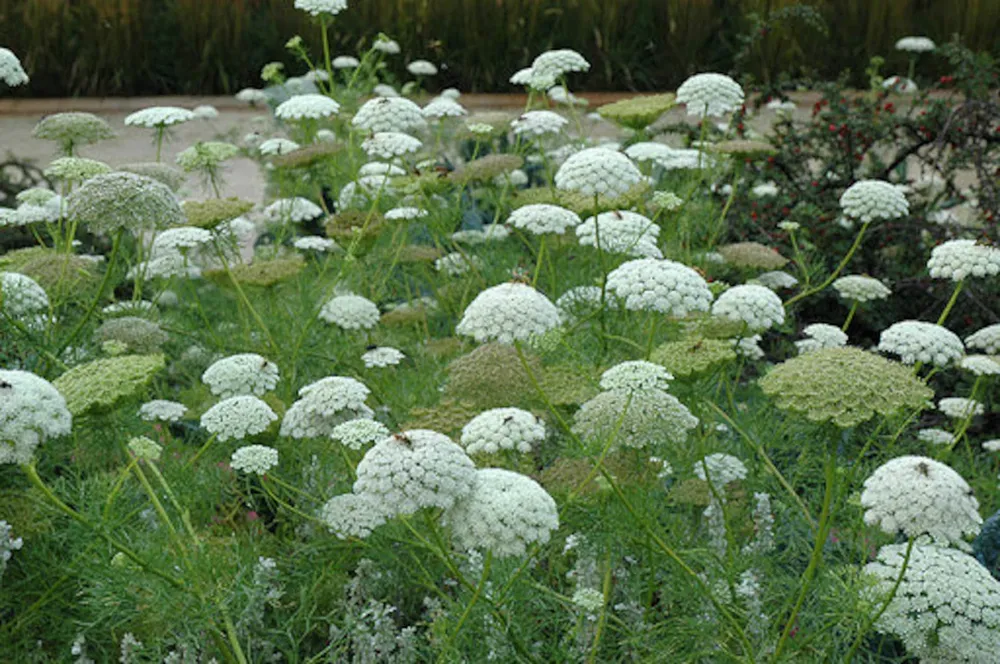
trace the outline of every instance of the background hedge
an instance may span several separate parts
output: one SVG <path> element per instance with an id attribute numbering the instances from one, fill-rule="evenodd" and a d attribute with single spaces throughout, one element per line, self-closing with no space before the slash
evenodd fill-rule
<path id="1" fill-rule="evenodd" d="M 811 72 L 829 79 L 850 68 L 857 83 L 871 55 L 887 55 L 886 73 L 905 73 L 906 57 L 891 50 L 897 37 L 922 33 L 942 43 L 958 33 L 972 49 L 1000 52 L 1000 3 L 996 0 L 814 0 L 810 3 L 828 24 L 826 36 L 795 18 L 765 30 L 752 19 L 797 4 L 789 0 L 351 0 L 351 7 L 334 22 L 333 37 L 337 53 L 354 53 L 380 29 L 402 43 L 405 58 L 428 58 L 446 66 L 434 85 L 455 85 L 466 91 L 506 91 L 509 75 L 548 47 L 571 47 L 581 52 L 595 65 L 589 74 L 573 80 L 578 89 L 605 90 L 671 89 L 695 71 L 746 71 L 760 78 Z M 282 59 L 293 73 L 302 73 L 283 49 L 288 38 L 299 33 L 318 51 L 317 29 L 308 16 L 292 8 L 293 0 L 0 0 L 0 44 L 17 52 L 33 78 L 32 85 L 16 94 L 42 96 L 166 94 L 225 94 L 259 82 L 261 64 Z M 758 38 L 749 52 L 744 49 L 747 34 Z M 922 65 L 923 73 L 942 71 Z M 394 63 L 401 73 L 404 59 Z"/>

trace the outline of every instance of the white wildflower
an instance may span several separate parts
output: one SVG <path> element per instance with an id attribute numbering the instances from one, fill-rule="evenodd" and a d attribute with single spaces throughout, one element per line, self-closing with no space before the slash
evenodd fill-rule
<path id="1" fill-rule="evenodd" d="M 279 105 L 274 112 L 277 118 L 287 120 L 319 119 L 329 117 L 336 114 L 340 108 L 339 104 L 329 97 L 319 94 L 304 94 L 293 96 Z"/>
<path id="2" fill-rule="evenodd" d="M 219 402 L 203 414 L 200 421 L 202 427 L 211 433 L 216 435 L 221 442 L 233 439 L 239 440 L 262 433 L 276 420 L 277 416 L 267 403 L 254 396 L 242 395 L 230 397 Z"/>
<path id="3" fill-rule="evenodd" d="M 685 80 L 678 89 L 676 99 L 677 103 L 686 105 L 688 114 L 704 117 L 708 116 L 719 117 L 731 113 L 739 108 L 744 103 L 744 92 L 741 86 L 734 80 L 728 76 L 716 73 L 700 73 L 692 76 Z"/>
<path id="4" fill-rule="evenodd" d="M 680 317 L 699 311 L 704 312 L 709 310 L 713 297 L 705 280 L 691 268 L 673 261 L 644 258 L 625 262 L 609 274 L 607 280 L 607 290 L 624 300 L 626 308 L 630 310 L 653 311 Z"/>
<path id="5" fill-rule="evenodd" d="M 511 343 L 516 340 L 527 340 L 535 336 L 541 335 L 560 325 L 560 315 L 554 304 L 544 295 L 527 284 L 517 283 L 504 283 L 482 290 L 466 308 L 456 328 L 457 334 L 473 337 L 477 342 L 498 341 L 504 343 Z"/>
<path id="6" fill-rule="evenodd" d="M 187 412 L 188 408 L 184 404 L 168 400 L 153 400 L 142 404 L 138 412 L 139 417 L 146 421 L 178 422 Z"/>
<path id="7" fill-rule="evenodd" d="M 279 464 L 278 451 L 270 447 L 261 445 L 251 445 L 238 448 L 231 456 L 230 466 L 235 470 L 248 474 L 264 475 Z"/>
<path id="8" fill-rule="evenodd" d="M 378 347 L 367 351 L 361 356 L 362 361 L 367 368 L 383 368 L 397 365 L 407 356 L 396 348 L 388 347 Z"/>
<path id="9" fill-rule="evenodd" d="M 483 452 L 492 454 L 502 450 L 514 450 L 524 453 L 530 452 L 533 446 L 544 441 L 546 434 L 544 424 L 530 412 L 516 408 L 498 408 L 482 412 L 463 427 L 460 442 L 469 454 Z"/>
<path id="10" fill-rule="evenodd" d="M 964 347 L 960 338 L 948 329 L 939 325 L 918 321 L 908 320 L 895 323 L 881 333 L 878 348 L 882 352 L 898 354 L 904 364 L 913 364 L 917 362 L 944 367 L 960 359 L 964 354 Z"/>
<path id="11" fill-rule="evenodd" d="M 352 294 L 334 296 L 323 306 L 319 313 L 319 318 L 331 324 L 336 325 L 345 330 L 369 330 L 378 325 L 380 318 L 380 313 L 376 304 L 364 297 Z"/>
<path id="12" fill-rule="evenodd" d="M 366 445 L 379 441 L 388 436 L 390 432 L 386 426 L 375 420 L 364 418 L 358 418 L 343 422 L 334 427 L 330 434 L 331 439 L 339 441 L 346 447 L 353 450 L 359 450 Z"/>
<path id="13" fill-rule="evenodd" d="M 555 184 L 559 189 L 573 191 L 589 196 L 601 195 L 610 196 L 621 196 L 643 179 L 642 174 L 629 158 L 621 153 L 601 148 L 589 148 L 573 154 L 561 165 L 555 176 Z"/>
<path id="14" fill-rule="evenodd" d="M 968 277 L 986 277 L 1000 275 L 1000 249 L 990 246 L 978 244 L 974 239 L 958 239 L 945 242 L 932 250 L 927 265 L 931 278 L 950 279 L 954 281 L 961 281 Z"/>
<path id="15" fill-rule="evenodd" d="M 878 219 L 885 220 L 891 220 L 907 216 L 909 212 L 909 206 L 905 196 L 895 185 L 881 180 L 861 180 L 850 186 L 841 197 L 839 203 L 844 214 L 849 218 L 867 223 Z"/>
<path id="16" fill-rule="evenodd" d="M 47 439 L 68 434 L 71 430 L 72 418 L 63 396 L 47 381 L 32 373 L 18 370 L 0 370 L 0 464 L 24 464 L 30 461 L 37 446 Z"/>

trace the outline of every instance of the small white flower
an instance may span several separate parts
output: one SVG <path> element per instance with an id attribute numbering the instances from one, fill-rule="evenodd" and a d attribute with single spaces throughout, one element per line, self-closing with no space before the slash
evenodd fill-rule
<path id="1" fill-rule="evenodd" d="M 323 215 L 323 209 L 308 199 L 301 197 L 279 199 L 273 202 L 264 209 L 264 213 L 273 221 L 280 222 L 290 221 L 295 222 L 309 221 Z"/>
<path id="2" fill-rule="evenodd" d="M 333 297 L 323 306 L 318 317 L 327 322 L 338 326 L 345 330 L 366 330 L 374 328 L 379 322 L 380 313 L 376 304 L 364 297 L 351 294 Z"/>
<path id="3" fill-rule="evenodd" d="M 334 427 L 329 438 L 340 441 L 345 447 L 354 450 L 359 450 L 364 446 L 386 438 L 390 433 L 386 426 L 375 420 L 364 418 L 358 418 L 343 422 Z"/>
<path id="4" fill-rule="evenodd" d="M 710 481 L 716 490 L 722 492 L 726 485 L 737 480 L 745 479 L 748 472 L 746 467 L 740 459 L 731 455 L 720 453 L 716 453 L 707 456 L 694 464 L 694 473 L 700 480 Z"/>
<path id="5" fill-rule="evenodd" d="M 969 347 L 983 350 L 986 354 L 993 355 L 1000 354 L 1000 324 L 994 324 L 981 329 L 966 338 L 966 342 Z"/>
<path id="6" fill-rule="evenodd" d="M 341 249 L 334 240 L 317 236 L 304 236 L 298 238 L 294 241 L 293 246 L 301 251 L 328 252 L 332 252 Z"/>
<path id="7" fill-rule="evenodd" d="M 908 320 L 895 323 L 881 333 L 878 347 L 879 351 L 898 354 L 904 364 L 912 364 L 919 362 L 944 367 L 960 359 L 964 354 L 964 347 L 960 338 L 949 330 L 939 325 L 918 321 Z"/>
<path id="8" fill-rule="evenodd" d="M 936 48 L 934 41 L 927 37 L 921 36 L 908 36 L 900 39 L 896 42 L 895 47 L 898 50 L 912 52 L 916 53 L 934 51 Z"/>
<path id="9" fill-rule="evenodd" d="M 927 265 L 931 278 L 950 279 L 954 281 L 961 281 L 968 277 L 986 277 L 1000 275 L 1000 250 L 992 246 L 982 245 L 971 239 L 959 239 L 948 241 L 934 248 Z"/>
<path id="10" fill-rule="evenodd" d="M 879 180 L 861 180 L 850 186 L 841 197 L 839 203 L 844 214 L 852 219 L 868 223 L 877 219 L 890 220 L 907 216 L 909 212 L 909 206 L 904 194 L 893 184 Z"/>
<path id="11" fill-rule="evenodd" d="M 828 324 L 819 323 L 809 325 L 802 330 L 807 339 L 796 341 L 795 345 L 800 355 L 809 352 L 826 348 L 841 347 L 847 345 L 848 335 L 839 328 Z"/>
<path id="12" fill-rule="evenodd" d="M 319 517 L 333 534 L 342 540 L 351 537 L 364 539 L 376 528 L 384 524 L 388 516 L 380 498 L 366 494 L 347 493 L 335 496 L 328 500 L 321 509 Z"/>
<path id="13" fill-rule="evenodd" d="M 352 125 L 370 132 L 404 132 L 425 126 L 426 122 L 421 109 L 418 105 L 407 99 L 399 97 L 377 97 L 366 102 L 360 107 L 352 120 Z"/>
<path id="14" fill-rule="evenodd" d="M 287 154 L 300 148 L 299 144 L 293 141 L 283 138 L 278 137 L 265 140 L 257 147 L 261 155 L 270 156 Z"/>
<path id="15" fill-rule="evenodd" d="M 415 207 L 398 207 L 388 210 L 384 215 L 385 218 L 391 220 L 412 220 L 428 216 L 429 213 L 425 210 Z"/>
<path id="16" fill-rule="evenodd" d="M 262 90 L 254 88 L 245 88 L 238 91 L 234 97 L 238 100 L 251 105 L 251 106 L 262 105 L 266 104 L 268 100 L 266 93 Z"/>
<path id="17" fill-rule="evenodd" d="M 604 251 L 612 253 L 621 253 L 638 258 L 662 258 L 662 253 L 656 244 L 661 230 L 659 226 L 643 215 L 625 210 L 600 213 L 596 218 L 590 217 L 576 227 L 575 231 L 580 245 L 598 247 Z"/>
<path id="18" fill-rule="evenodd" d="M 254 474 L 262 476 L 279 464 L 278 451 L 270 447 L 259 445 L 251 445 L 238 448 L 232 455 L 230 465 L 233 469 L 248 474 Z"/>
<path id="19" fill-rule="evenodd" d="M 432 118 L 460 117 L 468 114 L 465 108 L 460 104 L 452 99 L 441 97 L 437 97 L 430 102 L 421 110 L 425 117 Z"/>
<path id="20" fill-rule="evenodd" d="M 798 280 L 793 276 L 783 271 L 770 271 L 757 276 L 755 281 L 764 286 L 774 291 L 793 288 L 798 284 Z"/>
<path id="21" fill-rule="evenodd" d="M 699 311 L 704 312 L 709 310 L 713 297 L 705 280 L 691 268 L 673 261 L 644 258 L 625 262 L 609 274 L 607 280 L 607 290 L 623 299 L 626 309 L 640 311 L 654 311 L 680 317 Z"/>
<path id="22" fill-rule="evenodd" d="M 987 376 L 1000 375 L 1000 363 L 989 356 L 983 355 L 970 355 L 963 358 L 960 363 L 960 367 L 972 373 L 977 376 Z"/>
<path id="23" fill-rule="evenodd" d="M 527 112 L 512 120 L 511 126 L 515 135 L 542 136 L 548 134 L 558 134 L 568 124 L 568 120 L 556 113 L 551 111 L 540 110 Z"/>
<path id="24" fill-rule="evenodd" d="M 184 404 L 167 400 L 154 400 L 145 403 L 141 406 L 138 413 L 141 418 L 146 421 L 154 421 L 177 422 L 187 413 L 188 409 Z"/>
<path id="25" fill-rule="evenodd" d="M 764 286 L 748 285 L 739 285 L 731 288 L 723 292 L 711 307 L 713 315 L 744 323 L 751 332 L 761 332 L 784 322 L 784 307 L 780 298 L 772 291 Z"/>
<path id="26" fill-rule="evenodd" d="M 546 434 L 544 424 L 531 413 L 517 408 L 497 408 L 480 413 L 463 427 L 460 443 L 470 455 L 481 452 L 495 453 L 501 450 L 515 450 L 522 453 L 530 452 L 533 446 L 544 441 Z"/>
<path id="27" fill-rule="evenodd" d="M 582 55 L 571 49 L 558 49 L 546 51 L 534 59 L 531 68 L 534 76 L 547 78 L 551 78 L 553 81 L 570 72 L 587 72 L 590 68 L 590 64 Z"/>
<path id="28" fill-rule="evenodd" d="M 124 121 L 125 125 L 149 128 L 161 128 L 190 121 L 195 117 L 192 111 L 178 107 L 156 106 L 143 109 L 127 116 Z"/>
<path id="29" fill-rule="evenodd" d="M 1000 452 L 1000 439 L 993 439 L 982 442 L 983 449 L 992 452 Z"/>
<path id="30" fill-rule="evenodd" d="M 516 340 L 527 340 L 560 326 L 559 313 L 554 304 L 544 295 L 528 285 L 520 283 L 503 283 L 480 292 L 465 310 L 456 328 L 457 334 L 474 337 L 477 342 L 498 341 L 502 343 L 511 343 Z"/>
<path id="31" fill-rule="evenodd" d="M 44 289 L 34 280 L 26 275 L 15 272 L 0 272 L 0 309 L 13 318 L 18 319 L 48 311 L 50 304 L 49 299 Z"/>
<path id="32" fill-rule="evenodd" d="M 378 51 L 385 54 L 399 54 L 401 51 L 399 44 L 394 40 L 379 34 L 373 44 L 373 48 Z"/>
<path id="33" fill-rule="evenodd" d="M 277 365 L 258 354 L 247 353 L 234 355 L 218 360 L 208 367 L 202 376 L 202 381 L 209 386 L 213 394 L 225 398 L 237 395 L 261 395 L 275 388 L 279 380 L 279 371 Z"/>
<path id="34" fill-rule="evenodd" d="M 601 195 L 610 196 L 621 196 L 643 179 L 642 174 L 627 156 L 618 152 L 601 148 L 589 148 L 573 154 L 560 167 L 555 176 L 555 184 L 560 189 L 577 192 L 589 196 Z"/>
<path id="35" fill-rule="evenodd" d="M 51 383 L 30 372 L 15 370 L 0 370 L 0 442 L 0 464 L 24 464 L 30 461 L 37 446 L 47 439 L 68 434 L 71 430 L 72 418 L 64 398 Z"/>
<path id="36" fill-rule="evenodd" d="M 327 15 L 334 16 L 347 8 L 347 0 L 295 0 L 294 7 L 307 12 L 313 16 Z"/>
<path id="37" fill-rule="evenodd" d="M 438 72 L 438 68 L 432 63 L 426 60 L 415 60 L 407 65 L 407 71 L 414 76 L 435 76 Z"/>
<path id="38" fill-rule="evenodd" d="M 279 105 L 275 110 L 275 116 L 280 119 L 288 120 L 319 119 L 329 117 L 336 114 L 340 107 L 338 103 L 325 95 L 317 94 L 303 94 L 293 96 Z"/>
<path id="39" fill-rule="evenodd" d="M 901 94 L 915 94 L 918 90 L 918 86 L 914 81 L 906 77 L 898 76 L 894 75 L 885 79 L 882 84 L 882 88 Z"/>
<path id="40" fill-rule="evenodd" d="M 687 106 L 688 115 L 719 117 L 731 113 L 739 108 L 744 103 L 744 92 L 741 86 L 734 80 L 726 75 L 715 73 L 702 73 L 690 77 L 684 81 L 677 91 L 676 101 Z"/>
<path id="41" fill-rule="evenodd" d="M 334 58 L 332 62 L 332 67 L 339 70 L 344 69 L 350 69 L 357 68 L 360 64 L 359 60 L 355 57 L 347 55 L 341 55 Z"/>
<path id="42" fill-rule="evenodd" d="M 949 432 L 938 428 L 926 428 L 918 431 L 917 436 L 918 440 L 937 446 L 951 445 L 955 439 L 953 435 Z"/>
<path id="43" fill-rule="evenodd" d="M 568 228 L 578 226 L 581 222 L 579 215 L 572 211 L 557 205 L 547 204 L 528 204 L 513 211 L 508 218 L 506 223 L 516 228 L 540 235 L 545 234 L 563 234 Z"/>
<path id="44" fill-rule="evenodd" d="M 635 360 L 622 362 L 610 368 L 603 373 L 600 380 L 600 386 L 602 390 L 623 390 L 627 392 L 640 392 L 652 389 L 668 391 L 670 381 L 674 378 L 663 366 L 643 360 Z"/>
<path id="45" fill-rule="evenodd" d="M 203 414 L 200 421 L 202 427 L 216 436 L 221 443 L 233 439 L 239 440 L 262 433 L 276 420 L 277 416 L 267 403 L 254 396 L 241 395 L 227 398 L 215 405 Z"/>
<path id="46" fill-rule="evenodd" d="M 886 299 L 892 292 L 880 280 L 861 275 L 848 275 L 834 280 L 832 286 L 842 298 L 863 303 L 879 299 Z"/>
<path id="47" fill-rule="evenodd" d="M 364 384 L 355 379 L 342 376 L 329 376 L 302 387 L 298 393 L 300 398 L 291 405 L 286 412 L 280 428 L 280 435 L 299 439 L 332 436 L 338 425 L 351 420 L 370 419 L 374 412 L 364 403 L 371 391 Z"/>
<path id="48" fill-rule="evenodd" d="M 406 134 L 398 132 L 377 132 L 363 141 L 362 148 L 368 156 L 372 158 L 377 157 L 385 159 L 391 159 L 418 151 L 423 145 L 420 140 Z"/>
<path id="49" fill-rule="evenodd" d="M 9 49 L 0 47 L 0 79 L 10 87 L 14 87 L 28 83 L 29 79 L 16 55 Z"/>
<path id="50" fill-rule="evenodd" d="M 470 257 L 458 252 L 451 252 L 435 260 L 434 264 L 436 271 L 443 272 L 449 276 L 460 276 L 468 272 L 472 269 L 472 264 L 478 262 L 478 257 Z"/>
<path id="51" fill-rule="evenodd" d="M 366 368 L 383 368 L 397 365 L 407 356 L 399 350 L 391 347 L 377 347 L 364 353 L 361 358 Z"/>
<path id="52" fill-rule="evenodd" d="M 971 416 L 984 414 L 985 410 L 985 406 L 981 403 L 972 399 L 956 397 L 942 398 L 938 403 L 938 409 L 947 416 L 954 419 L 963 419 Z"/>

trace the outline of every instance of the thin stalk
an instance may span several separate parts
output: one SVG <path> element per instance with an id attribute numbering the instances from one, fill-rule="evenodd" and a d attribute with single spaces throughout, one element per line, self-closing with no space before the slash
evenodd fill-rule
<path id="1" fill-rule="evenodd" d="M 862 226 L 849 250 L 835 270 L 819 285 L 811 289 L 804 290 L 795 296 L 786 301 L 784 305 L 787 308 L 796 302 L 802 299 L 825 289 L 836 279 L 846 266 L 857 250 L 871 222 L 865 222 Z"/>
<path id="2" fill-rule="evenodd" d="M 841 328 L 841 331 L 846 333 L 847 330 L 854 317 L 859 306 L 859 301 L 855 300 L 852 305 L 844 322 Z"/>
<path id="3" fill-rule="evenodd" d="M 810 586 L 822 559 L 822 554 L 830 526 L 833 498 L 835 492 L 836 478 L 836 472 L 835 463 L 832 455 L 828 453 L 825 465 L 825 487 L 823 503 L 816 538 L 813 549 L 796 602 L 789 616 L 781 636 L 776 647 L 772 661 L 779 662 L 781 655 L 796 621 L 798 615 L 805 601 Z"/>
<path id="4" fill-rule="evenodd" d="M 915 541 L 915 537 L 910 537 L 908 541 L 907 547 L 899 574 L 882 605 L 875 615 L 870 618 L 859 632 L 844 660 L 846 664 L 850 663 L 861 645 L 864 636 L 885 612 L 887 610 L 895 596 L 903 580 L 908 567 L 912 551 Z"/>
<path id="5" fill-rule="evenodd" d="M 457 625 L 445 644 L 438 659 L 438 662 L 444 662 L 447 655 L 448 649 L 457 637 L 484 589 L 489 577 L 492 560 L 492 550 L 487 550 L 483 566 L 483 570 L 481 578 L 474 591 L 473 595 L 459 619 Z"/>
<path id="6" fill-rule="evenodd" d="M 93 314 L 99 304 L 110 281 L 116 259 L 120 248 L 121 240 L 124 230 L 119 230 L 115 236 L 113 241 L 111 254 L 108 259 L 107 266 L 105 274 L 96 294 L 82 317 L 65 341 L 59 347 L 55 354 L 57 356 L 61 354 L 69 345 L 73 343 Z"/>
<path id="7" fill-rule="evenodd" d="M 936 324 L 940 326 L 943 325 L 955 304 L 966 280 L 962 279 L 957 282 L 949 299 L 944 309 L 938 319 Z"/>

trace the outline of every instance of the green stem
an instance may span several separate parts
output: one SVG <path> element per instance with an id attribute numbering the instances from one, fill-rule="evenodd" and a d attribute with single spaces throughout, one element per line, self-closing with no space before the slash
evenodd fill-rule
<path id="1" fill-rule="evenodd" d="M 859 231 L 852 245 L 847 253 L 835 270 L 819 285 L 811 289 L 806 289 L 785 302 L 786 309 L 796 302 L 804 298 L 823 290 L 831 284 L 839 275 L 847 265 L 859 247 L 870 222 L 865 222 Z"/>
<path id="2" fill-rule="evenodd" d="M 119 230 L 114 238 L 104 277 L 92 301 L 81 319 L 64 342 L 60 346 L 54 355 L 59 356 L 63 351 L 73 343 L 93 314 L 99 304 L 110 281 L 116 259 L 120 248 L 121 240 L 124 230 Z"/>
<path id="3" fill-rule="evenodd" d="M 833 498 L 835 492 L 836 478 L 836 470 L 833 456 L 828 452 L 825 465 L 825 490 L 819 524 L 813 549 L 796 602 L 790 614 L 774 652 L 773 661 L 778 662 L 796 621 L 798 615 L 805 601 L 809 588 L 819 566 L 830 526 Z"/>
<path id="4" fill-rule="evenodd" d="M 454 630 L 447 640 L 438 660 L 440 662 L 445 661 L 448 653 L 448 649 L 457 637 L 479 598 L 488 580 L 490 572 L 492 560 L 492 550 L 487 550 L 483 566 L 483 570 L 481 578 L 474 591 L 473 595 L 459 619 L 457 624 Z"/>
<path id="5" fill-rule="evenodd" d="M 910 537 L 898 577 L 896 578 L 895 582 L 880 608 L 873 617 L 867 620 L 864 626 L 859 632 L 844 660 L 846 664 L 850 663 L 861 645 L 864 636 L 885 612 L 887 610 L 895 596 L 903 580 L 908 567 L 912 551 L 915 541 L 915 537 Z"/>
<path id="6" fill-rule="evenodd" d="M 847 316 L 841 328 L 841 331 L 846 333 L 847 330 L 854 317 L 859 306 L 859 301 L 855 300 L 852 304 Z"/>
<path id="7" fill-rule="evenodd" d="M 247 664 L 247 659 L 238 640 L 236 628 L 232 620 L 227 611 L 223 607 L 222 612 L 227 638 L 239 664 Z"/>
<path id="8" fill-rule="evenodd" d="M 944 309 L 938 319 L 936 324 L 940 326 L 943 325 L 955 304 L 960 293 L 964 285 L 964 279 L 957 282 L 949 299 Z"/>
<path id="9" fill-rule="evenodd" d="M 185 588 L 182 581 L 156 569 L 140 557 L 131 549 L 114 538 L 84 516 L 73 509 L 60 500 L 38 475 L 34 462 L 30 462 L 21 466 L 31 484 L 43 494 L 51 504 L 68 516 L 85 526 L 144 570 L 163 579 L 176 588 L 181 589 Z"/>

